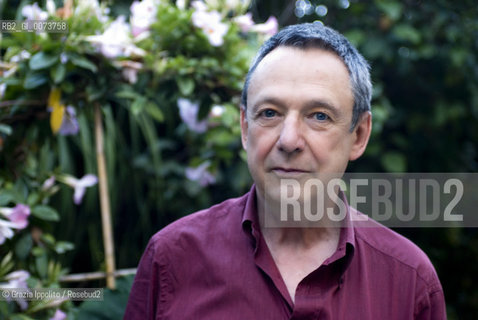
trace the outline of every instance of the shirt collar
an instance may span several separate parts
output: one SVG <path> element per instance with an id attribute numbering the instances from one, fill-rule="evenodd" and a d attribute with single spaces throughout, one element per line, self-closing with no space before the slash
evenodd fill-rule
<path id="1" fill-rule="evenodd" d="M 355 245 L 355 232 L 353 222 L 351 216 L 351 209 L 348 203 L 345 195 L 343 191 L 340 191 L 339 196 L 341 200 L 345 203 L 346 211 L 346 218 L 344 224 L 341 229 L 339 241 L 336 252 L 328 259 L 324 263 L 329 264 L 347 255 L 346 264 L 346 268 L 349 265 L 354 253 Z M 242 225 L 243 229 L 246 233 L 254 238 L 255 246 L 256 247 L 261 235 L 259 220 L 257 211 L 256 188 L 255 184 L 253 184 L 247 196 L 247 198 L 243 213 Z"/>
<path id="2" fill-rule="evenodd" d="M 348 203 L 345 193 L 341 189 L 339 192 L 339 198 L 344 202 L 346 210 L 346 215 L 344 223 L 341 229 L 338 246 L 336 252 L 328 259 L 323 264 L 329 264 L 345 256 L 347 257 L 345 264 L 345 269 L 349 265 L 353 256 L 355 248 L 355 231 L 351 215 L 351 209 Z"/>
<path id="3" fill-rule="evenodd" d="M 256 187 L 254 183 L 247 195 L 247 199 L 245 205 L 243 213 L 242 224 L 243 229 L 248 235 L 252 235 L 255 240 L 256 245 L 260 234 L 260 226 L 258 218 L 257 210 L 256 191 Z"/>

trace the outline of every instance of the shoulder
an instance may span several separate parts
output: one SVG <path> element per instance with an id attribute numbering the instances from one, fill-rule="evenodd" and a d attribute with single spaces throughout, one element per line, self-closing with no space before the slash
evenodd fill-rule
<path id="1" fill-rule="evenodd" d="M 351 207 L 350 212 L 354 227 L 355 248 L 352 261 L 357 268 L 353 268 L 355 277 L 363 280 L 365 286 L 370 281 L 381 288 L 378 294 L 383 297 L 393 297 L 395 303 L 402 304 L 406 310 L 407 304 L 413 311 L 414 319 L 446 319 L 446 314 L 443 290 L 434 267 L 425 253 L 415 244 L 396 232 L 371 219 L 358 221 L 365 216 Z"/>
<path id="2" fill-rule="evenodd" d="M 217 240 L 235 228 L 240 228 L 242 216 L 248 194 L 243 195 L 243 196 L 226 200 L 209 208 L 190 214 L 175 221 L 162 229 L 152 236 L 150 243 L 155 249 L 152 250 L 156 251 L 159 247 L 166 246 L 174 247 L 210 241 Z"/>
<path id="3" fill-rule="evenodd" d="M 415 244 L 408 239 L 394 231 L 371 219 L 367 221 L 361 221 L 354 224 L 356 244 L 359 248 L 393 265 L 412 272 L 421 280 L 423 281 L 431 292 L 441 290 L 441 286 L 434 268 L 427 255 Z M 356 211 L 353 214 L 363 215 Z"/>

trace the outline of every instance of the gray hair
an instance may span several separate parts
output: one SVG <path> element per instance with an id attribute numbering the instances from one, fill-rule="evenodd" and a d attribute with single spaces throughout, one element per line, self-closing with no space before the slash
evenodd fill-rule
<path id="1" fill-rule="evenodd" d="M 258 65 L 264 57 L 276 48 L 281 46 L 292 47 L 303 49 L 312 48 L 317 48 L 331 51 L 338 55 L 344 63 L 349 71 L 351 86 L 354 98 L 353 112 L 351 130 L 353 130 L 358 122 L 361 114 L 371 110 L 371 104 L 372 86 L 370 78 L 369 65 L 363 57 L 351 43 L 341 34 L 329 27 L 324 26 L 320 23 L 307 23 L 288 26 L 272 37 L 262 45 L 251 66 L 247 75 L 242 93 L 241 101 L 244 108 L 247 108 L 247 97 L 249 85 L 253 74 Z"/>

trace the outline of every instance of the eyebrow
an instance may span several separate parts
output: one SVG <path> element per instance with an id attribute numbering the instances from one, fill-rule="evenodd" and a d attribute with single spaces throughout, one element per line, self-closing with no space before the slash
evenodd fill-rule
<path id="1" fill-rule="evenodd" d="M 329 110 L 334 116 L 338 116 L 343 113 L 333 104 L 326 100 L 318 99 L 314 99 L 312 100 L 306 101 L 303 107 L 306 109 L 321 108 Z M 265 96 L 252 105 L 251 112 L 256 112 L 259 106 L 265 104 L 270 104 L 282 109 L 287 109 L 286 103 L 280 99 L 273 97 Z"/>
<path id="2" fill-rule="evenodd" d="M 310 109 L 317 108 L 321 108 L 329 110 L 336 117 L 341 115 L 342 111 L 337 107 L 333 104 L 325 100 L 318 100 L 314 99 L 314 100 L 309 101 L 305 104 L 305 108 Z"/>

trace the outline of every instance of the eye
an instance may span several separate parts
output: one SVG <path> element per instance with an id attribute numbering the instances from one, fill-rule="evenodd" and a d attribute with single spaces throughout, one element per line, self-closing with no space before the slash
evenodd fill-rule
<path id="1" fill-rule="evenodd" d="M 325 121 L 329 119 L 329 116 L 326 114 L 322 112 L 317 112 L 315 113 L 314 114 L 314 118 L 319 121 Z"/>
<path id="2" fill-rule="evenodd" d="M 267 109 L 263 111 L 262 110 L 262 115 L 267 118 L 271 118 L 277 115 L 277 112 L 271 109 Z"/>

